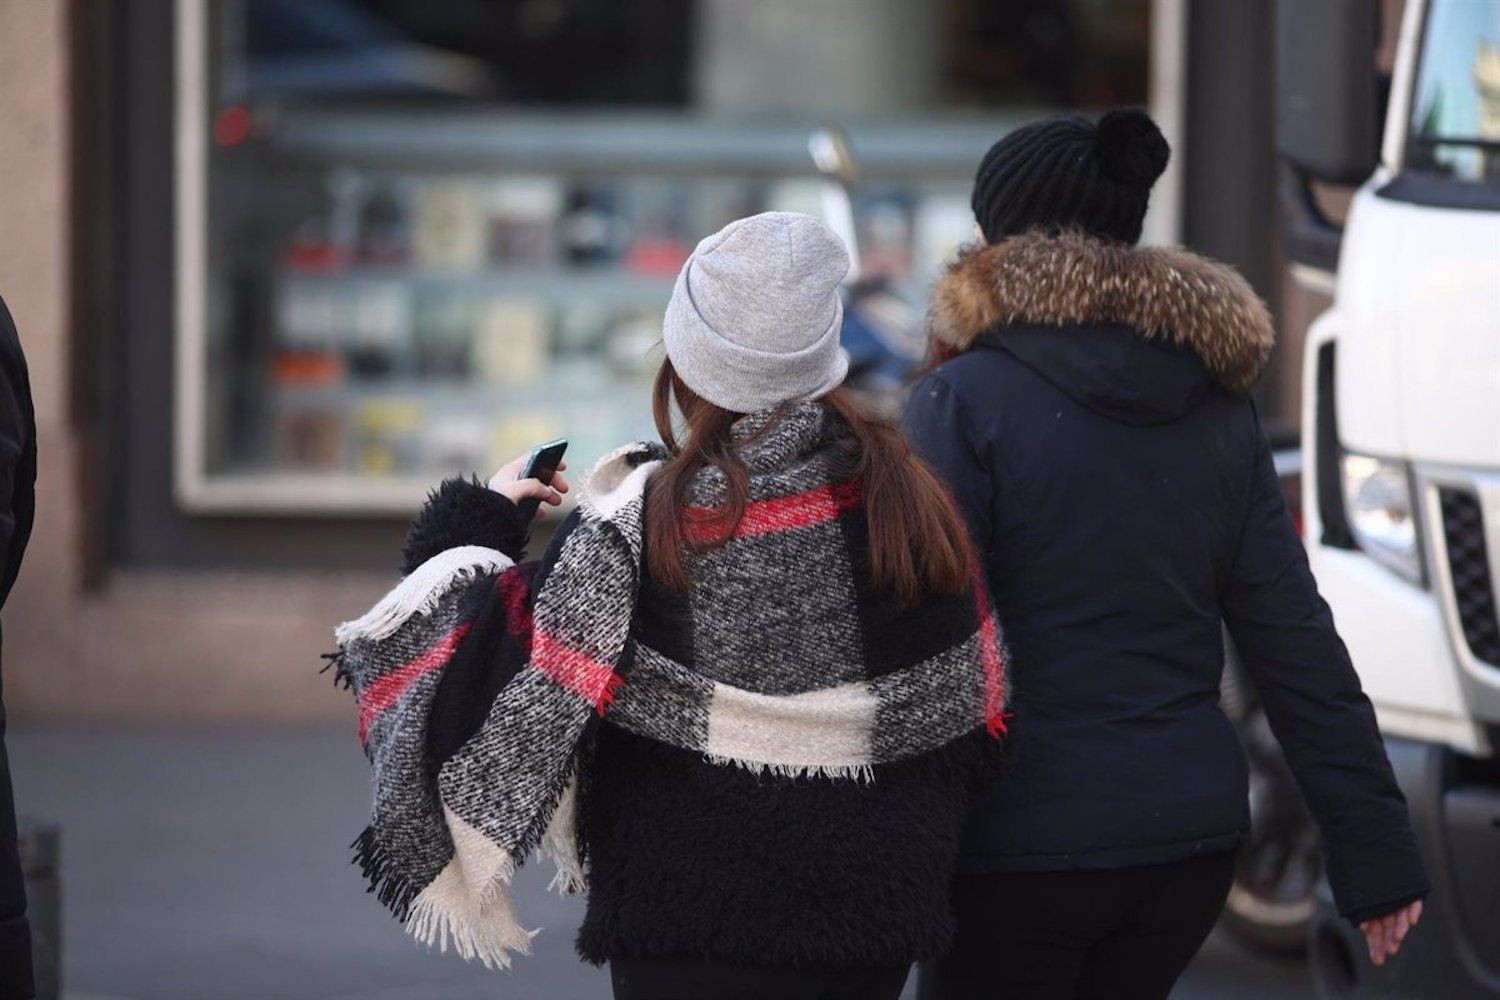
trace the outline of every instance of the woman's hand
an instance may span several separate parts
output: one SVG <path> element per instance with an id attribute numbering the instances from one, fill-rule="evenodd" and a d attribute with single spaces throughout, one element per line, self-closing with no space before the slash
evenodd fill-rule
<path id="1" fill-rule="evenodd" d="M 1365 935 L 1371 960 L 1377 966 L 1383 965 L 1387 958 L 1396 955 L 1407 932 L 1419 922 L 1423 906 L 1422 901 L 1415 901 L 1385 916 L 1363 922 L 1359 926 Z"/>
<path id="2" fill-rule="evenodd" d="M 545 504 L 556 506 L 562 503 L 561 494 L 569 491 L 569 486 L 561 471 L 567 468 L 566 462 L 559 462 L 558 470 L 552 477 L 551 485 L 545 484 L 536 478 L 518 479 L 531 456 L 527 453 L 518 456 L 495 473 L 488 482 L 488 488 L 505 496 L 514 503 L 520 503 L 523 499 L 534 498 Z M 537 511 L 537 517 L 543 516 L 544 510 L 540 506 Z"/>

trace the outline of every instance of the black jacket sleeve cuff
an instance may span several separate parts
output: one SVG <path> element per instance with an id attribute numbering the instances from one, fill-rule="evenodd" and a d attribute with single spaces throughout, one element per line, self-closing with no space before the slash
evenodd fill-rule
<path id="1" fill-rule="evenodd" d="M 495 549 L 518 562 L 522 561 L 530 527 L 515 504 L 506 497 L 474 479 L 455 477 L 445 481 L 436 488 L 409 527 L 403 551 L 402 574 L 408 574 L 427 560 L 447 549 L 465 545 L 477 545 Z"/>
<path id="2" fill-rule="evenodd" d="M 1400 896 L 1385 902 L 1357 907 L 1342 913 L 1343 917 L 1356 927 L 1365 922 L 1385 916 L 1419 900 L 1425 900 L 1429 891 L 1425 889 Z"/>

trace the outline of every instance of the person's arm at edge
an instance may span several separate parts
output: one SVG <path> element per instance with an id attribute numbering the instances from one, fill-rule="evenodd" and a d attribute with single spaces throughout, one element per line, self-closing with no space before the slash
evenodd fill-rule
<path id="1" fill-rule="evenodd" d="M 15 577 L 32 522 L 35 463 L 35 435 L 25 363 L 11 317 L 0 301 L 0 356 L 5 371 L 0 372 L 0 463 L 0 499 L 5 505 L 0 514 L 0 552 L 5 554 L 4 578 L 0 580 L 0 601 L 4 600 Z M 0 701 L 0 1000 L 29 1000 L 34 994 L 31 939 L 10 772 L 4 740 L 6 727 L 3 701 Z"/>

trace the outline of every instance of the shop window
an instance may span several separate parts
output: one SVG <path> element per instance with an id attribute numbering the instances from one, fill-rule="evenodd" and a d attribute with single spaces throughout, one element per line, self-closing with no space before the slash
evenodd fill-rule
<path id="1" fill-rule="evenodd" d="M 920 352 L 920 302 L 939 265 L 970 235 L 967 183 L 987 143 L 1040 107 L 1141 102 L 1145 89 L 1146 3 L 979 4 L 971 0 L 735 3 L 731 0 L 223 0 L 179 0 L 177 496 L 192 511 L 408 513 L 439 475 L 488 470 L 538 442 L 566 435 L 575 469 L 620 442 L 652 434 L 646 388 L 659 359 L 660 320 L 675 274 L 696 240 L 733 218 L 766 209 L 836 212 L 840 187 L 817 171 L 808 141 L 827 122 L 843 125 L 859 171 L 851 221 L 866 279 L 888 290 L 892 307 L 866 324 L 898 354 Z"/>

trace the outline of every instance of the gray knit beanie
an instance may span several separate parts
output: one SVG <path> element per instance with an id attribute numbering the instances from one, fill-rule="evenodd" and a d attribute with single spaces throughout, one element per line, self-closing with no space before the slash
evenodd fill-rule
<path id="1" fill-rule="evenodd" d="M 786 212 L 768 212 L 733 222 L 700 242 L 679 273 L 665 316 L 663 337 L 668 358 L 686 385 L 701 398 L 731 411 L 749 413 L 790 401 L 819 397 L 842 384 L 849 362 L 839 343 L 843 306 L 837 287 L 851 266 L 848 248 L 825 224 L 808 215 Z"/>

